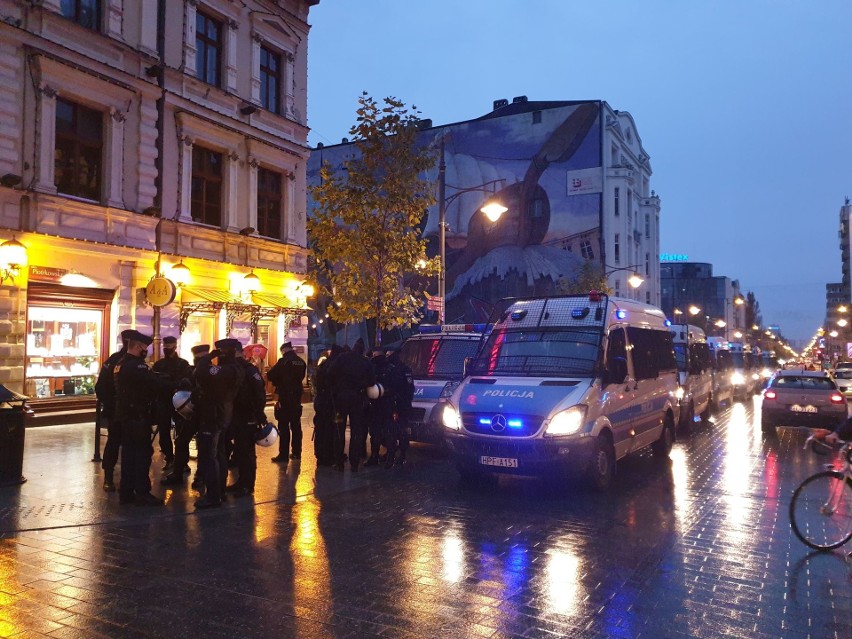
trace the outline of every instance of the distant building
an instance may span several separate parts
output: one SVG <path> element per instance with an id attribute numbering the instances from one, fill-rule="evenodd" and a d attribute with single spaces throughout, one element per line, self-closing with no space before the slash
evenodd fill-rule
<path id="1" fill-rule="evenodd" d="M 690 323 L 704 328 L 708 335 L 726 336 L 731 342 L 740 339 L 735 336 L 737 331 L 746 334 L 750 328 L 745 326 L 745 309 L 736 303 L 736 299 L 742 297 L 738 280 L 733 280 L 724 276 L 714 276 L 712 264 L 693 262 L 665 262 L 660 265 L 661 299 L 661 308 L 674 323 Z M 715 326 L 720 320 L 726 322 L 724 327 Z M 699 310 L 695 313 L 690 312 L 691 308 Z"/>
<path id="2" fill-rule="evenodd" d="M 152 0 L 42 0 L 38 2 L 3 2 L 0 26 L 0 112 L 0 241 L 14 238 L 26 247 L 26 256 L 0 283 L 0 382 L 38 399 L 90 394 L 101 362 L 119 346 L 119 331 L 132 327 L 149 334 L 179 336 L 182 355 L 198 342 L 210 343 L 227 335 L 269 344 L 272 360 L 284 338 L 305 344 L 304 301 L 298 290 L 306 272 L 305 193 L 308 10 L 319 0 L 202 0 L 159 2 Z M 190 269 L 187 286 L 173 287 L 181 266 Z M 158 270 L 165 277 L 146 292 Z"/>
<path id="3" fill-rule="evenodd" d="M 601 265 L 615 294 L 659 305 L 659 259 L 660 198 L 650 189 L 652 169 L 631 114 L 613 109 L 604 101 L 567 101 L 533 102 L 522 95 L 511 100 L 496 100 L 492 111 L 474 120 L 434 127 L 426 120 L 419 141 L 443 149 L 446 166 L 447 280 L 446 321 L 481 321 L 491 304 L 504 297 L 553 294 L 559 278 L 575 276 L 585 259 Z M 325 161 L 339 172 L 354 152 L 354 145 L 345 141 L 340 145 L 320 146 L 312 152 L 308 167 L 308 184 L 318 184 L 320 167 Z M 439 209 L 437 203 L 429 212 L 423 229 L 433 255 L 438 255 Z M 492 196 L 510 209 L 495 223 L 489 222 L 478 209 Z M 634 291 L 626 281 L 635 270 L 646 281 Z M 438 165 L 429 177 L 438 182 Z"/>

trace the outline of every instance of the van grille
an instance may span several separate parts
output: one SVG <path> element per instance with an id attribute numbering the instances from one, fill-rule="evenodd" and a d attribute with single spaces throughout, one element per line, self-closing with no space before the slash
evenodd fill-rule
<path id="1" fill-rule="evenodd" d="M 497 413 L 465 413 L 462 416 L 463 425 L 466 430 L 472 433 L 506 437 L 527 437 L 536 434 L 540 428 L 544 419 L 542 416 L 532 415 L 524 415 Z"/>

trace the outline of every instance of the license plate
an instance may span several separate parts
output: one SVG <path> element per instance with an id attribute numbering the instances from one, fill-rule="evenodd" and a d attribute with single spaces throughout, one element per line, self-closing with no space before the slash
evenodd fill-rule
<path id="1" fill-rule="evenodd" d="M 803 406 L 796 404 L 791 405 L 790 409 L 792 412 L 807 413 L 817 413 L 818 411 L 817 407 L 809 405 Z"/>
<path id="2" fill-rule="evenodd" d="M 518 460 L 515 458 L 506 458 L 486 456 L 480 456 L 479 463 L 483 465 L 512 468 L 518 468 Z"/>

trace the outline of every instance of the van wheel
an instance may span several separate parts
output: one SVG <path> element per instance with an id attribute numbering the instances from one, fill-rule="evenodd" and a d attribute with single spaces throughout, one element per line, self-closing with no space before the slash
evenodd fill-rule
<path id="1" fill-rule="evenodd" d="M 695 414 L 694 405 L 691 401 L 690 403 L 685 411 L 681 416 L 680 425 L 681 430 L 685 432 L 691 431 L 694 425 L 694 418 Z"/>
<path id="2" fill-rule="evenodd" d="M 587 474 L 588 479 L 595 490 L 602 491 L 606 491 L 611 485 L 613 480 L 615 469 L 615 455 L 612 443 L 606 435 L 601 435 L 596 438 L 596 447 L 593 455 L 589 463 Z"/>
<path id="3" fill-rule="evenodd" d="M 659 439 L 652 444 L 652 450 L 655 456 L 660 457 L 668 457 L 673 445 L 675 437 L 672 416 L 668 413 L 665 418 L 663 429 Z"/>

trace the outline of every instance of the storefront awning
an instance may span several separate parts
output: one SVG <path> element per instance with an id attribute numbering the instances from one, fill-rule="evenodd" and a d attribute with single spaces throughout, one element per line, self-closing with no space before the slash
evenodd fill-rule
<path id="1" fill-rule="evenodd" d="M 231 303 L 241 303 L 241 301 L 228 292 L 215 289 L 211 289 L 188 287 L 181 288 L 182 295 L 189 295 L 203 302 L 223 305 Z M 184 300 L 182 296 L 182 304 L 195 303 L 193 300 Z"/>
<path id="2" fill-rule="evenodd" d="M 287 296 L 272 293 L 260 292 L 256 292 L 252 294 L 252 301 L 259 306 L 272 307 L 277 309 L 281 312 L 289 314 L 300 315 L 305 314 L 313 309 L 306 306 L 302 307 L 297 307 L 293 305 L 293 301 Z"/>
<path id="3" fill-rule="evenodd" d="M 180 333 L 185 330 L 189 316 L 193 313 L 216 313 L 224 309 L 226 313 L 226 327 L 229 334 L 236 318 L 241 315 L 249 315 L 251 319 L 252 335 L 256 336 L 258 323 L 265 318 L 270 319 L 283 314 L 287 325 L 299 316 L 305 315 L 312 310 L 308 307 L 294 307 L 291 299 L 285 296 L 272 293 L 263 293 L 259 292 L 252 294 L 250 302 L 223 290 L 189 287 L 183 287 L 180 308 Z"/>

